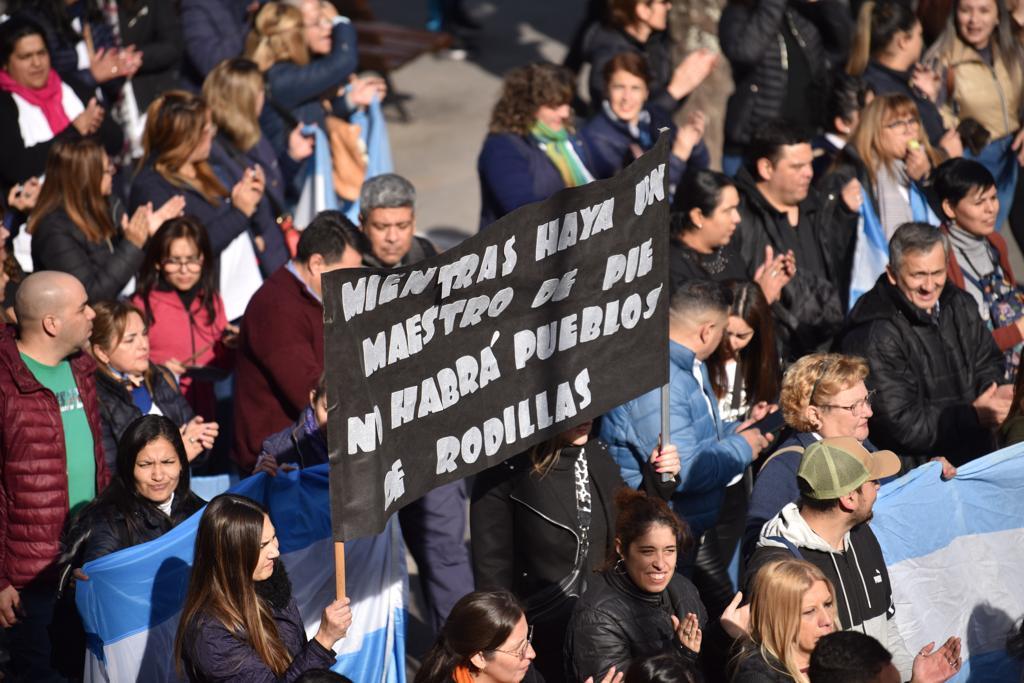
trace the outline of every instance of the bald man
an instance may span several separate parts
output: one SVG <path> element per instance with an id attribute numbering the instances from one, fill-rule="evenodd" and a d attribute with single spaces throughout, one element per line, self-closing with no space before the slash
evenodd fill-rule
<path id="1" fill-rule="evenodd" d="M 59 539 L 69 513 L 93 499 L 109 480 L 102 451 L 99 408 L 93 376 L 96 364 L 82 351 L 91 333 L 94 313 L 88 304 L 85 289 L 75 277 L 64 273 L 44 271 L 29 275 L 20 285 L 14 304 L 19 326 L 0 327 L 0 468 L 4 475 L 0 481 L 0 626 L 8 629 L 14 681 L 64 681 L 51 667 L 48 628 L 52 617 L 57 580 L 55 563 L 60 551 Z"/>

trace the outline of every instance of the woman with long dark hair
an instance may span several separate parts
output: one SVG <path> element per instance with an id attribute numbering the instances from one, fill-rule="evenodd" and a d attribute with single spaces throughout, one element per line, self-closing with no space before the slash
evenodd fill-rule
<path id="1" fill-rule="evenodd" d="M 558 680 L 563 676 L 562 640 L 576 600 L 587 588 L 595 572 L 613 549 L 615 522 L 614 491 L 627 485 L 601 440 L 590 437 L 590 420 L 545 442 L 476 476 L 473 486 L 470 513 L 473 564 L 476 587 L 482 590 L 510 590 L 523 601 L 527 617 L 538 633 L 535 666 L 546 680 Z M 644 468 L 641 486 L 666 500 L 671 497 L 678 482 L 679 460 L 675 446 L 668 445 L 659 452 L 657 448 Z M 672 476 L 668 481 L 662 481 L 662 472 Z"/>
<path id="2" fill-rule="evenodd" d="M 228 324 L 216 276 L 216 263 L 206 231 L 200 223 L 190 216 L 166 221 L 150 240 L 136 283 L 136 290 L 131 302 L 142 311 L 149 330 L 151 360 L 155 363 L 165 365 L 178 376 L 181 390 L 197 415 L 213 420 L 216 415 L 216 402 L 212 382 L 192 375 L 195 369 L 211 366 L 227 370 L 232 366 L 233 355 L 229 347 L 238 329 Z"/>
<path id="3" fill-rule="evenodd" d="M 116 466 L 111 485 L 84 509 L 76 525 L 78 533 L 70 533 L 74 547 L 69 550 L 75 557 L 75 567 L 121 549 L 146 542 L 159 537 L 200 509 L 205 502 L 190 490 L 189 461 L 179 428 L 169 418 L 159 415 L 145 415 L 134 420 L 123 433 L 117 447 Z"/>
<path id="4" fill-rule="evenodd" d="M 179 661 L 191 683 L 212 683 L 216 681 L 275 681 L 291 683 L 306 671 L 332 667 L 335 661 L 334 644 L 345 636 L 352 622 L 348 598 L 333 601 L 325 607 L 317 633 L 309 641 L 280 556 L 275 528 L 263 507 L 250 499 L 232 494 L 223 494 L 210 501 L 199 523 L 190 582 L 181 613 L 174 650 L 174 660 Z"/>
<path id="5" fill-rule="evenodd" d="M 750 407 L 760 402 L 775 403 L 779 394 L 781 374 L 778 352 L 775 341 L 774 326 L 770 307 L 760 287 L 755 283 L 747 281 L 730 281 L 726 285 L 732 294 L 726 333 L 720 346 L 707 362 L 714 393 L 718 398 L 722 420 L 745 420 Z"/>
<path id="6" fill-rule="evenodd" d="M 665 652 L 694 663 L 701 649 L 702 633 L 707 621 L 707 615 L 696 586 L 676 570 L 678 556 L 686 552 L 693 543 L 688 528 L 662 499 L 627 489 L 620 489 L 615 498 L 617 513 L 614 548 L 606 560 L 605 568 L 594 577 L 588 590 L 577 603 L 565 638 L 566 668 L 570 680 L 580 681 L 588 677 L 602 675 L 613 667 L 621 671 L 627 669 L 633 660 Z"/>
<path id="7" fill-rule="evenodd" d="M 179 197 L 171 196 L 154 212 L 151 204 L 140 205 L 129 220 L 119 200 L 112 196 L 114 167 L 105 151 L 91 138 L 56 142 L 51 149 L 45 172 L 46 179 L 27 225 L 32 241 L 31 247 L 34 270 L 57 270 L 72 274 L 82 282 L 90 301 L 116 298 L 139 270 L 147 240 L 163 221 L 180 213 L 183 203 Z"/>

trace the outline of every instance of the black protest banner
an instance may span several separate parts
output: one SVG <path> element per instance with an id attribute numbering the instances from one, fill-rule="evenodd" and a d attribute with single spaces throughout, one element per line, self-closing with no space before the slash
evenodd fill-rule
<path id="1" fill-rule="evenodd" d="M 546 201 L 521 208 L 451 250 L 413 266 L 390 270 L 339 270 L 324 275 L 325 336 L 332 515 L 335 540 L 343 541 L 380 532 L 391 514 L 433 488 L 483 470 L 668 381 L 667 335 L 668 205 L 665 188 L 669 141 L 665 134 L 653 149 L 613 179 L 559 192 Z"/>

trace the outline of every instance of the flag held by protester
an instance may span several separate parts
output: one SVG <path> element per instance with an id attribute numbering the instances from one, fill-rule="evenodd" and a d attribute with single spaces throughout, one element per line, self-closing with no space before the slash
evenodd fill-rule
<path id="1" fill-rule="evenodd" d="M 963 666 L 953 681 L 1019 682 L 1022 664 L 1006 654 L 1007 635 L 1015 631 L 1024 613 L 1024 581 L 1020 581 L 1024 562 L 1024 496 L 1024 444 L 1017 444 L 959 467 L 957 477 L 942 482 L 938 462 L 921 467 L 881 488 L 871 524 L 882 548 L 894 593 L 896 626 L 911 656 L 933 640 L 939 648 L 949 635 L 961 636 Z M 909 662 L 896 662 L 901 671 L 909 675 Z"/>
<path id="2" fill-rule="evenodd" d="M 78 581 L 76 598 L 89 643 L 85 666 L 85 682 L 143 681 L 161 683 L 183 680 L 174 667 L 173 648 L 179 615 L 188 585 L 200 512 L 159 539 L 108 555 L 85 565 L 89 581 Z M 338 657 L 334 669 L 353 680 L 368 683 L 405 683 L 405 595 L 407 580 L 404 550 L 397 524 L 392 523 L 380 534 L 346 545 L 346 558 L 348 597 L 352 600 L 353 624 L 346 637 L 337 643 Z M 309 636 L 315 634 L 323 608 L 334 598 L 334 563 L 329 511 L 327 466 L 321 466 L 271 477 L 262 474 L 246 479 L 231 490 L 265 504 L 275 525 L 283 562 L 291 578 L 293 592 Z"/>
<path id="3" fill-rule="evenodd" d="M 667 382 L 667 288 L 668 206 L 666 176 L 670 139 L 663 134 L 656 147 L 614 178 L 559 192 L 548 200 L 520 208 L 448 252 L 409 267 L 386 270 L 339 270 L 324 275 L 326 373 L 330 402 L 328 423 L 335 540 L 343 541 L 380 532 L 391 514 L 436 486 L 471 475 Z"/>

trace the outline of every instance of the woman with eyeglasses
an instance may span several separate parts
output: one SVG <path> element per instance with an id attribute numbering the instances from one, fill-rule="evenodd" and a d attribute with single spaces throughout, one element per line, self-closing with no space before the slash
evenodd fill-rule
<path id="1" fill-rule="evenodd" d="M 678 557 L 688 551 L 692 542 L 688 527 L 662 499 L 627 489 L 620 489 L 615 498 L 617 513 L 614 548 L 608 557 L 604 569 L 592 578 L 590 586 L 577 603 L 566 634 L 565 647 L 567 680 L 578 681 L 626 670 L 634 660 L 665 653 L 692 663 L 697 661 L 708 616 L 694 583 L 676 571 Z"/>
<path id="2" fill-rule="evenodd" d="M 763 463 L 756 477 L 748 510 L 743 550 L 745 555 L 751 553 L 764 523 L 776 515 L 785 505 L 798 499 L 797 472 L 804 448 L 824 438 L 854 437 L 870 452 L 878 450 L 869 440 L 869 420 L 873 414 L 871 404 L 874 392 L 870 392 L 865 383 L 870 370 L 866 360 L 856 356 L 820 353 L 805 356 L 789 367 L 783 376 L 779 404 L 787 426 L 795 432 Z M 943 457 L 934 457 L 942 465 L 944 478 L 955 476 L 957 470 Z M 911 458 L 900 458 L 905 472 L 918 464 Z"/>
<path id="3" fill-rule="evenodd" d="M 152 362 L 164 365 L 178 376 L 181 390 L 195 413 L 208 420 L 216 418 L 216 404 L 211 377 L 221 372 L 205 373 L 206 368 L 227 372 L 233 367 L 233 348 L 238 329 L 227 322 L 223 301 L 219 293 L 214 259 L 206 231 L 194 218 L 182 217 L 165 222 L 149 242 L 131 302 L 143 312 L 149 330 L 150 352 Z"/>
<path id="4" fill-rule="evenodd" d="M 148 202 L 159 202 L 170 196 L 181 194 L 185 200 L 185 213 L 199 221 L 207 231 L 214 256 L 220 261 L 220 290 L 225 299 L 228 319 L 233 320 L 241 315 L 249 299 L 262 283 L 259 262 L 265 258 L 277 258 L 282 238 L 278 227 L 259 224 L 256 213 L 265 191 L 266 174 L 260 165 L 251 165 L 229 190 L 211 167 L 209 159 L 217 128 L 208 105 L 202 98 L 186 91 L 168 91 L 157 98 L 148 108 L 143 142 L 145 153 L 131 189 L 130 204 L 135 207 Z"/>
<path id="5" fill-rule="evenodd" d="M 212 447 L 219 432 L 219 425 L 196 416 L 180 392 L 174 377 L 166 368 L 152 363 L 150 359 L 148 331 L 141 310 L 124 301 L 94 303 L 95 317 L 88 350 L 98 364 L 95 376 L 102 420 L 104 452 L 112 472 L 116 466 L 117 443 L 129 425 L 141 415 L 164 415 L 173 421 L 181 433 L 190 463 Z"/>
<path id="6" fill-rule="evenodd" d="M 141 265 L 146 242 L 163 221 L 180 213 L 183 203 L 180 198 L 170 197 L 156 211 L 150 203 L 139 206 L 129 219 L 120 201 L 112 194 L 114 167 L 106 153 L 94 139 L 85 138 L 74 140 L 59 140 L 52 145 L 45 172 L 46 179 L 27 224 L 28 233 L 32 236 L 31 249 L 34 271 L 55 270 L 70 273 L 81 281 L 91 302 L 115 298 L 126 289 Z"/>
<path id="7" fill-rule="evenodd" d="M 190 683 L 210 683 L 232 681 L 294 683 L 304 672 L 329 668 L 336 662 L 334 644 L 345 637 L 353 619 L 348 597 L 332 601 L 324 608 L 318 629 L 309 640 L 285 567 L 281 561 L 275 527 L 265 509 L 251 499 L 232 494 L 221 494 L 210 502 L 200 519 L 190 580 L 179 622 L 172 661 L 179 662 Z"/>
<path id="8" fill-rule="evenodd" d="M 917 107 L 909 97 L 897 93 L 877 96 L 861 110 L 858 124 L 849 137 L 846 145 L 823 180 L 824 189 L 843 188 L 853 177 L 859 181 L 865 196 L 861 214 L 879 226 L 883 238 L 887 241 L 899 225 L 910 221 L 927 222 L 938 226 L 939 220 L 930 207 L 924 189 L 933 170 L 941 160 L 939 153 L 933 148 L 923 127 Z"/>

